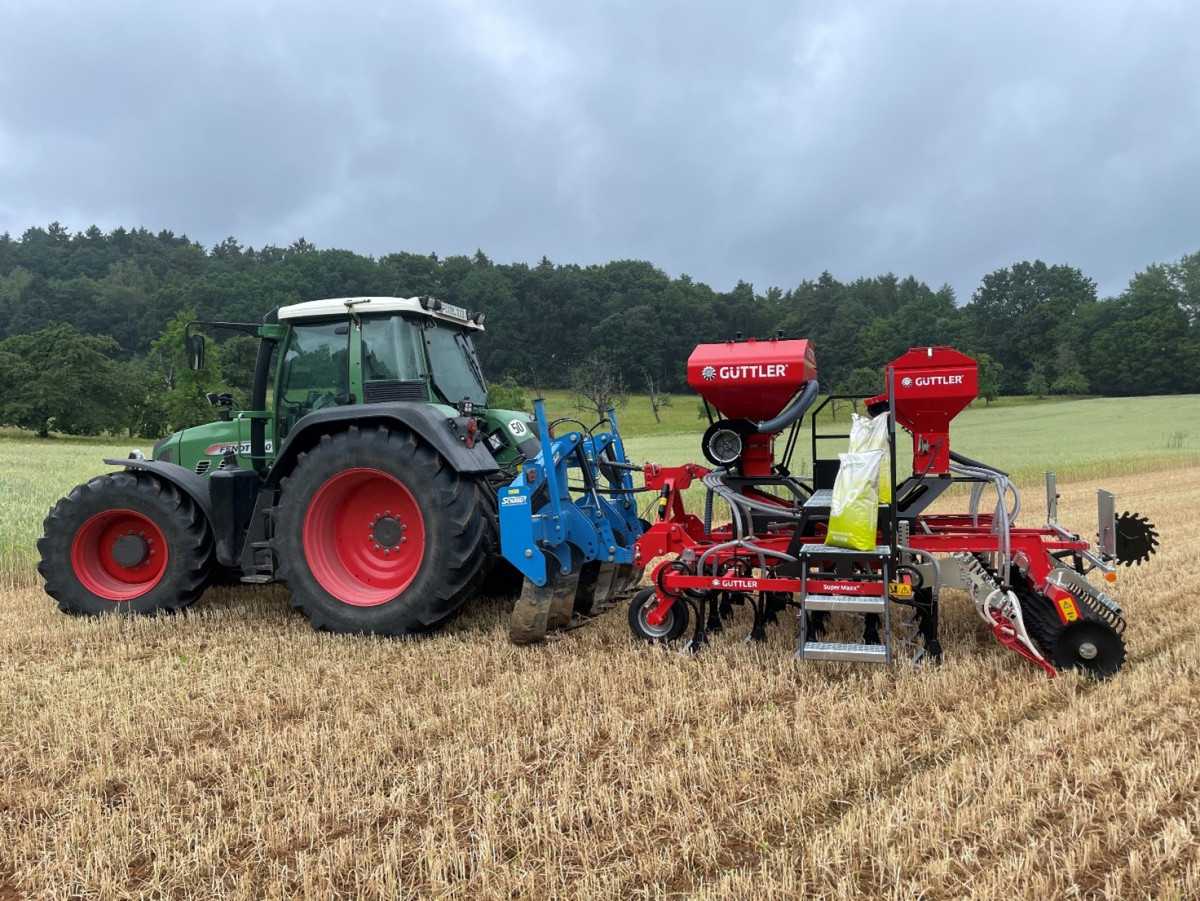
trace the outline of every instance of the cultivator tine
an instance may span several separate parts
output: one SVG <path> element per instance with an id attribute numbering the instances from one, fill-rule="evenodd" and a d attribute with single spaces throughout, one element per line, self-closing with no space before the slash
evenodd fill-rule
<path id="1" fill-rule="evenodd" d="M 510 618 L 510 638 L 513 643 L 520 645 L 539 643 L 546 640 L 548 633 L 572 627 L 577 595 L 580 590 L 580 568 L 568 573 L 561 572 L 556 561 L 548 555 L 545 586 L 538 586 L 532 579 L 526 578 L 521 594 L 515 602 Z"/>
<path id="2" fill-rule="evenodd" d="M 538 643 L 544 641 L 548 630 L 551 612 L 556 596 L 556 587 L 559 580 L 557 571 L 550 571 L 546 585 L 538 586 L 528 578 L 524 582 L 521 594 L 515 602 L 510 618 L 510 639 L 514 644 L 523 645 Z"/>
<path id="3" fill-rule="evenodd" d="M 630 592 L 635 592 L 641 587 L 641 583 L 644 576 L 644 567 L 636 566 L 632 565 L 627 587 Z"/>
<path id="4" fill-rule="evenodd" d="M 567 574 L 560 574 L 553 589 L 550 602 L 549 613 L 546 626 L 548 630 L 558 630 L 567 628 L 571 624 L 580 578 L 579 569 Z"/>
<path id="5" fill-rule="evenodd" d="M 580 569 L 578 585 L 575 598 L 574 607 L 575 612 L 584 616 L 592 617 L 597 606 L 596 590 L 601 566 L 600 561 L 589 561 Z"/>
<path id="6" fill-rule="evenodd" d="M 595 593 L 595 608 L 596 612 L 606 608 L 611 605 L 622 587 L 622 583 L 618 581 L 618 566 L 611 563 L 605 563 L 600 566 Z"/>
<path id="7" fill-rule="evenodd" d="M 581 570 L 579 582 L 574 604 L 574 611 L 586 617 L 594 616 L 602 611 L 612 579 L 612 564 L 590 561 Z"/>
<path id="8" fill-rule="evenodd" d="M 615 578 L 614 577 L 612 596 L 614 599 L 618 596 L 626 594 L 634 587 L 635 583 L 632 577 L 634 568 L 632 564 L 622 564 L 617 567 Z"/>
<path id="9" fill-rule="evenodd" d="M 909 664 L 917 667 L 927 661 L 941 663 L 942 650 L 935 634 L 931 638 L 929 625 L 924 618 L 930 615 L 914 608 L 910 614 L 904 619 L 902 624 L 906 631 L 901 640 L 901 645 L 910 655 Z"/>
<path id="10" fill-rule="evenodd" d="M 903 619 L 902 624 L 905 631 L 900 641 L 901 647 L 911 654 L 910 660 L 911 664 L 916 665 L 924 654 L 924 650 L 920 642 L 921 632 L 919 620 L 919 613 L 914 607 L 909 614 Z"/>

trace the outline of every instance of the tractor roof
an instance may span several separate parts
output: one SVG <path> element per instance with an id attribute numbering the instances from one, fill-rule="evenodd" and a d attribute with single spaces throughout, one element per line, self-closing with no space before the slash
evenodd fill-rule
<path id="1" fill-rule="evenodd" d="M 281 307 L 277 314 L 281 321 L 332 316 L 346 316 L 350 309 L 361 315 L 402 312 L 440 319 L 475 330 L 483 330 L 482 316 L 464 308 L 426 297 L 397 298 L 393 297 L 349 297 L 314 300 Z"/>

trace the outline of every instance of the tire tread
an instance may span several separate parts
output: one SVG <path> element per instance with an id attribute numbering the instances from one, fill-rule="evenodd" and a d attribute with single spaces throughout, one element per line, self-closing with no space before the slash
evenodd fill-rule
<path id="1" fill-rule="evenodd" d="M 277 531 L 271 545 L 278 561 L 277 577 L 290 589 L 292 606 L 307 616 L 313 628 L 340 633 L 368 633 L 399 636 L 431 631 L 457 614 L 477 594 L 488 565 L 485 523 L 478 506 L 475 480 L 457 474 L 432 448 L 405 430 L 352 426 L 344 432 L 323 436 L 318 445 L 300 458 L 288 478 L 282 482 Z M 426 521 L 427 556 L 437 516 L 447 548 L 441 549 L 444 565 L 436 574 L 426 570 L 430 560 L 424 560 L 412 584 L 384 604 L 362 608 L 339 600 L 321 586 L 306 562 L 303 541 L 303 524 L 309 501 L 326 481 L 351 466 L 370 466 L 402 480 L 415 497 L 432 490 L 438 502 L 420 510 Z"/>

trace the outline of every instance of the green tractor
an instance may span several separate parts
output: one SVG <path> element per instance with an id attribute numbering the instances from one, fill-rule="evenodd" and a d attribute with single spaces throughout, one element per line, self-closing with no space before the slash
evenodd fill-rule
<path id="1" fill-rule="evenodd" d="M 511 594 L 521 590 L 521 575 L 498 555 L 497 493 L 541 447 L 529 413 L 489 408 L 488 392 L 471 336 L 483 328 L 484 316 L 428 297 L 313 300 L 271 311 L 261 324 L 192 322 L 186 333 L 190 366 L 203 367 L 206 328 L 234 329 L 260 337 L 249 411 L 235 411 L 229 395 L 209 395 L 219 419 L 158 440 L 149 459 L 135 451 L 129 459 L 104 461 L 122 468 L 76 487 L 50 510 L 38 548 L 46 590 L 68 614 L 176 611 L 194 602 L 213 578 L 286 584 L 293 604 L 317 629 L 399 635 L 433 630 L 479 593 Z"/>

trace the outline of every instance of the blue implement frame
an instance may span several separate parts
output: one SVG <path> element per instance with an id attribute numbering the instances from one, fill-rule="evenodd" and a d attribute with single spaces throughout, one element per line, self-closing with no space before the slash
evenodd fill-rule
<path id="1" fill-rule="evenodd" d="M 613 409 L 607 411 L 609 432 L 571 431 L 552 438 L 542 397 L 534 400 L 536 424 L 542 448 L 538 455 L 525 463 L 514 482 L 498 490 L 501 554 L 536 586 L 545 586 L 551 574 L 549 561 L 554 560 L 563 576 L 577 570 L 586 562 L 598 560 L 619 565 L 633 563 L 633 543 L 643 532 L 633 497 L 634 485 Z M 572 501 L 569 480 L 572 475 L 583 482 L 580 496 Z"/>

